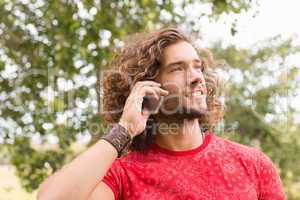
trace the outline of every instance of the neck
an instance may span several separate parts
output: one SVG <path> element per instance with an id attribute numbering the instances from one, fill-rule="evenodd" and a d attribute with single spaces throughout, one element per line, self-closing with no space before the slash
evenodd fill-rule
<path id="1" fill-rule="evenodd" d="M 169 118 L 164 118 L 163 120 L 159 119 L 157 125 L 157 132 L 155 140 L 156 144 L 162 147 L 170 150 L 179 151 L 189 150 L 195 148 L 199 146 L 203 143 L 203 139 L 198 118 L 190 119 L 183 119 L 181 120 Z"/>

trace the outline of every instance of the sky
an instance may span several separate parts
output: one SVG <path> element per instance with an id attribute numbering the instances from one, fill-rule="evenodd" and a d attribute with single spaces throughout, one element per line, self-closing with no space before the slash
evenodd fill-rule
<path id="1" fill-rule="evenodd" d="M 215 23 L 207 22 L 203 24 L 205 28 L 202 31 L 204 40 L 213 41 L 218 39 L 222 39 L 225 44 L 235 44 L 241 47 L 249 47 L 258 41 L 266 39 L 276 35 L 281 34 L 284 38 L 288 38 L 294 36 L 298 36 L 297 44 L 300 44 L 300 27 L 299 23 L 300 15 L 299 8 L 300 10 L 300 1 L 296 0 L 259 0 L 259 6 L 254 8 L 255 11 L 257 8 L 258 14 L 254 18 L 252 17 L 254 13 L 250 11 L 246 13 L 238 14 L 237 21 L 237 25 L 238 33 L 234 36 L 231 35 L 228 29 L 228 23 L 234 21 L 236 15 L 228 15 L 223 17 L 219 22 Z"/>

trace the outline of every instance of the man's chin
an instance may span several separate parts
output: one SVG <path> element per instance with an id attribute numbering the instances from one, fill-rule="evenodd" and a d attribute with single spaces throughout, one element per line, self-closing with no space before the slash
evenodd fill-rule
<path id="1" fill-rule="evenodd" d="M 202 115 L 205 115 L 208 111 L 206 107 L 204 108 L 189 108 L 183 107 L 182 112 L 183 113 L 179 113 L 179 116 L 183 118 L 199 118 L 204 116 Z"/>
<path id="2" fill-rule="evenodd" d="M 182 107 L 173 112 L 161 112 L 160 110 L 160 114 L 161 114 L 167 117 L 176 117 L 178 119 L 189 119 L 200 118 L 208 112 L 207 107 L 200 108 Z"/>

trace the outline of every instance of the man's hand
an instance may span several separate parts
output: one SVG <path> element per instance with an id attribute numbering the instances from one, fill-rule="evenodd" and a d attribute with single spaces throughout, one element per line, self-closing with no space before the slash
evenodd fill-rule
<path id="1" fill-rule="evenodd" d="M 147 121 L 151 113 L 145 106 L 142 110 L 143 98 L 146 96 L 151 96 L 159 101 L 160 96 L 164 96 L 168 95 L 168 91 L 161 88 L 159 83 L 152 81 L 140 81 L 135 84 L 130 93 L 126 101 L 122 115 L 120 119 L 119 124 L 125 127 L 128 131 L 132 138 L 137 135 L 143 132 L 146 127 Z"/>

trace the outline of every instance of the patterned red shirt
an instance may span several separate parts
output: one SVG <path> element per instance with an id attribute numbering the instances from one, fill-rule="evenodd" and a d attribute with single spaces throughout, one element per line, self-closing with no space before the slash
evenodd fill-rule
<path id="1" fill-rule="evenodd" d="M 115 199 L 130 200 L 258 200 L 284 200 L 285 198 L 280 179 L 272 162 L 266 155 L 255 149 L 224 139 L 213 134 L 207 134 L 202 145 L 191 150 L 181 151 L 173 151 L 165 149 L 154 143 L 146 153 L 136 152 L 131 152 L 124 156 L 115 160 L 102 180 L 111 188 L 114 193 Z"/>

